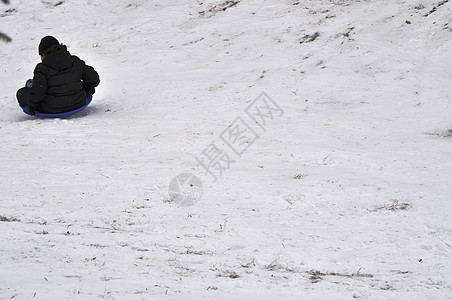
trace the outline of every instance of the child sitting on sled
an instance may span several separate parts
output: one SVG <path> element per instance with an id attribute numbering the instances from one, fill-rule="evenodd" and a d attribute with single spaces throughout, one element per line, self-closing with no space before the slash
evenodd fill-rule
<path id="1" fill-rule="evenodd" d="M 98 73 L 90 66 L 86 65 L 84 61 L 69 53 L 66 46 L 59 43 L 57 39 L 51 36 L 47 36 L 41 39 L 38 50 L 42 63 L 37 64 L 34 73 L 33 80 L 29 79 L 26 84 L 26 87 L 19 89 L 16 96 L 25 113 L 34 115 L 36 111 L 53 114 L 71 111 L 80 108 L 86 104 L 87 94 L 93 94 L 100 81 Z"/>

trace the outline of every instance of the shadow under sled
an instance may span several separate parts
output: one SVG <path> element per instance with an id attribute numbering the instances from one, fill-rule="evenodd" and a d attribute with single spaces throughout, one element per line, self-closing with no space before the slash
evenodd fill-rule
<path id="1" fill-rule="evenodd" d="M 71 111 L 60 113 L 53 113 L 55 114 L 47 113 L 42 113 L 38 111 L 35 111 L 35 115 L 33 116 L 48 118 L 53 118 L 70 116 L 75 114 L 83 110 L 84 109 L 91 103 L 92 99 L 92 95 L 91 93 L 87 93 L 86 100 L 86 104 L 83 106 L 77 109 Z M 24 106 L 20 105 L 21 108 L 24 109 Z"/>

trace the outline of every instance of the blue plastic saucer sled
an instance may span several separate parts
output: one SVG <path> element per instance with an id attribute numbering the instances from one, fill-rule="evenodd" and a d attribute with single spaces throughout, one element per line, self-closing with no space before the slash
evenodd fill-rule
<path id="1" fill-rule="evenodd" d="M 53 113 L 55 114 L 48 113 L 43 113 L 36 111 L 35 112 L 35 116 L 39 117 L 50 118 L 54 118 L 70 116 L 75 114 L 83 110 L 84 109 L 91 103 L 92 99 L 92 95 L 91 93 L 87 93 L 86 100 L 86 104 L 83 106 L 77 109 L 71 111 L 60 113 Z M 25 107 L 21 106 L 23 110 L 23 108 Z"/>

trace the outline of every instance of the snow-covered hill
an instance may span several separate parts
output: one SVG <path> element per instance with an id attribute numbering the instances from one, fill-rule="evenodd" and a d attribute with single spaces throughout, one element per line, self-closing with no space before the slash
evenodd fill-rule
<path id="1" fill-rule="evenodd" d="M 1 30 L 12 37 L 13 42 L 0 44 L 0 299 L 99 299 L 200 298 L 417 299 L 446 299 L 452 296 L 452 224 L 451 220 L 452 180 L 452 3 L 448 1 L 302 0 L 117 1 L 71 0 L 16 1 L 0 6 Z M 14 93 L 31 75 L 38 60 L 37 49 L 40 38 L 52 34 L 100 73 L 101 83 L 89 108 L 75 117 L 64 119 L 39 119 L 24 115 L 17 106 Z M 173 204 L 167 190 L 172 178 L 183 172 L 194 173 L 203 183 L 203 195 L 194 206 L 183 207 Z M 239 123 L 253 139 L 239 156 L 224 141 Z M 222 174 L 213 168 L 216 181 L 196 161 L 215 150 L 214 145 L 225 154 Z M 264 95 L 275 110 L 264 126 L 255 123 L 248 113 Z"/>

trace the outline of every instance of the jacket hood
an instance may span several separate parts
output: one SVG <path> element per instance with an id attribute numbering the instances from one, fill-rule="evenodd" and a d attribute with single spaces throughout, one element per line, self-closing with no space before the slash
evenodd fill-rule
<path id="1" fill-rule="evenodd" d="M 58 50 L 45 56 L 42 63 L 53 69 L 60 70 L 64 70 L 68 68 L 72 65 L 72 61 L 70 53 L 67 50 L 61 49 Z"/>

